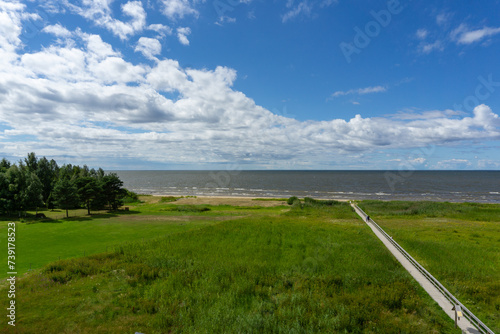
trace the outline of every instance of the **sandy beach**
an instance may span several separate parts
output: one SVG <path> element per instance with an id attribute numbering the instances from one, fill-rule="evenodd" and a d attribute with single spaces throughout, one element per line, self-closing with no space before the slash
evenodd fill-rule
<path id="1" fill-rule="evenodd" d="M 174 202 L 171 202 L 171 204 L 185 205 L 201 205 L 205 204 L 210 205 L 221 205 L 244 206 L 251 206 L 270 207 L 283 205 L 287 205 L 287 202 L 279 199 L 274 200 L 271 198 L 263 200 L 258 200 L 263 198 L 252 197 L 230 196 L 198 196 L 194 198 L 192 197 L 185 198 L 181 198 Z M 151 202 L 155 202 L 159 201 L 163 197 L 167 197 L 169 196 L 178 197 L 173 195 L 154 195 L 150 197 L 152 198 Z M 348 199 L 335 199 L 338 201 L 348 201 Z"/>

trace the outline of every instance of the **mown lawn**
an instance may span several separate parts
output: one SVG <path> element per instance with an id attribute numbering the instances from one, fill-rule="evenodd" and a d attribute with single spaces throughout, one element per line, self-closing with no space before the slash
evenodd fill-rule
<path id="1" fill-rule="evenodd" d="M 500 205 L 467 203 L 409 202 L 398 202 L 362 201 L 359 206 L 368 214 L 452 293 L 491 329 L 496 332 L 500 332 Z"/>
<path id="2" fill-rule="evenodd" d="M 290 212 L 278 207 L 273 214 L 240 217 L 209 224 L 199 228 L 126 244 L 111 252 L 50 263 L 43 268 L 32 272 L 18 281 L 18 321 L 15 329 L 9 328 L 10 333 L 246 333 L 340 332 L 345 333 L 457 333 L 451 321 L 388 252 L 365 224 L 358 219 L 347 204 L 337 204 L 329 207 L 294 207 Z M 5 304 L 6 292 L 1 290 L 0 299 Z M 7 332 L 6 322 L 1 322 L 0 329 Z M 256 213 L 261 209 L 248 209 Z"/>

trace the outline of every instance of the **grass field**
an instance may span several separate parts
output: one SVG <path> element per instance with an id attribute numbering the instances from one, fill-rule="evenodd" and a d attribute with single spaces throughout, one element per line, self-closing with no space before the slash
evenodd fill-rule
<path id="1" fill-rule="evenodd" d="M 66 232 L 81 223 L 81 233 L 86 229 L 97 234 L 95 226 L 108 224 L 116 219 L 113 229 L 102 231 L 103 236 L 118 228 L 136 230 L 136 235 L 120 232 L 125 244 L 105 253 L 53 262 L 17 280 L 17 327 L 7 329 L 5 320 L 0 325 L 0 331 L 12 333 L 189 333 L 239 332 L 246 333 L 335 332 L 362 333 L 457 333 L 452 322 L 411 278 L 352 211 L 349 205 L 337 203 L 331 206 L 287 207 L 184 205 L 150 201 L 134 208 L 127 214 L 79 221 L 67 220 L 62 223 L 25 225 L 18 238 L 30 237 L 34 249 L 42 249 L 41 242 L 35 235 L 43 233 L 42 226 L 66 226 Z M 6 292 L 4 288 L 0 293 L 1 304 L 6 302 Z M 154 231 L 143 241 L 141 234 L 150 229 Z M 145 219 L 152 217 L 161 218 L 162 224 Z M 171 222 L 183 220 L 182 229 Z M 81 240 L 74 238 L 74 247 L 80 247 Z M 55 242 L 68 238 L 62 234 Z M 47 250 L 55 245 L 46 244 Z M 97 238 L 89 234 L 85 238 Z"/>
<path id="2" fill-rule="evenodd" d="M 464 203 L 410 202 L 394 202 L 364 201 L 359 204 L 368 214 L 452 293 L 489 327 L 496 332 L 500 332 L 500 205 Z"/>
<path id="3" fill-rule="evenodd" d="M 212 206 L 212 210 L 202 211 L 207 206 L 177 205 L 168 200 L 164 200 L 160 197 L 146 196 L 141 196 L 142 203 L 130 207 L 132 211 L 121 211 L 117 213 L 109 213 L 103 212 L 87 216 L 85 210 L 70 210 L 70 219 L 65 219 L 65 212 L 59 211 L 42 211 L 49 219 L 45 220 L 25 219 L 27 223 L 17 223 L 16 228 L 16 250 L 17 260 L 16 267 L 18 274 L 23 274 L 30 269 L 37 269 L 52 261 L 104 252 L 126 242 L 147 240 L 162 235 L 181 232 L 210 225 L 224 220 L 252 215 L 278 214 L 284 207 L 241 207 L 226 205 Z M 7 223 L 11 221 L 20 221 L 20 219 L 14 219 L 0 218 L 0 244 L 6 244 L 7 238 Z M 0 263 L 7 263 L 7 252 L 0 252 Z M 6 271 L 1 270 L 0 279 L 7 277 Z"/>

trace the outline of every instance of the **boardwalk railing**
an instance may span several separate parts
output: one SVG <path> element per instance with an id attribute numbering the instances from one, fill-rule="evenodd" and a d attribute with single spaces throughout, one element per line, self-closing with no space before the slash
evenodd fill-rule
<path id="1" fill-rule="evenodd" d="M 369 222 L 386 237 L 386 238 L 407 260 L 411 262 L 414 267 L 423 275 L 427 278 L 429 282 L 439 290 L 455 307 L 460 306 L 465 317 L 482 333 L 496 334 L 490 329 L 468 309 L 454 296 L 435 278 L 423 267 L 409 254 L 373 220 L 369 218 Z M 365 221 L 368 216 L 363 210 L 359 208 L 356 204 L 351 204 L 355 210 Z"/>

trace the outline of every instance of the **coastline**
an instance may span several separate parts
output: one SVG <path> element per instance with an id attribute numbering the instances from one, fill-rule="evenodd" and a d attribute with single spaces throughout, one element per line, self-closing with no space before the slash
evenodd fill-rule
<path id="1" fill-rule="evenodd" d="M 188 195 L 189 197 L 180 198 L 174 202 L 170 202 L 169 204 L 184 205 L 221 205 L 244 206 L 256 206 L 267 207 L 276 206 L 287 205 L 286 201 L 279 199 L 274 200 L 271 198 L 264 200 L 257 200 L 261 197 L 228 196 L 201 196 L 191 197 L 193 195 Z M 155 203 L 157 198 L 158 202 L 161 197 L 181 197 L 177 195 L 156 195 L 150 195 L 154 200 Z"/>
<path id="2" fill-rule="evenodd" d="M 143 196 L 160 199 L 162 197 L 175 197 L 180 199 L 170 203 L 173 204 L 198 205 L 208 204 L 206 205 L 224 205 L 247 206 L 272 206 L 287 205 L 285 197 L 248 196 L 230 195 L 226 194 L 222 195 L 197 195 L 187 194 L 183 195 L 178 193 L 174 194 L 170 193 L 162 194 L 154 193 L 156 194 L 138 194 L 139 196 Z M 466 203 L 489 204 L 500 204 L 500 203 L 493 201 L 485 201 L 480 199 L 474 200 L 456 200 L 440 198 L 407 198 L 403 196 L 400 198 L 333 198 L 324 197 L 305 196 L 320 200 L 333 200 L 341 202 L 372 200 L 376 200 L 385 202 L 398 201 L 421 202 L 436 202 L 441 203 L 445 202 L 454 203 Z M 301 196 L 296 197 L 303 198 Z M 157 202 L 155 199 L 153 202 Z"/>
<path id="3" fill-rule="evenodd" d="M 498 186 L 500 171 L 476 172 L 424 172 L 414 171 L 410 174 L 401 175 L 396 172 L 382 171 L 240 171 L 233 173 L 225 171 L 121 171 L 117 174 L 122 180 L 126 189 L 141 194 L 168 196 L 185 196 L 241 198 L 287 198 L 294 196 L 301 198 L 308 197 L 325 200 L 382 200 L 458 202 L 467 202 L 500 204 L 500 192 Z"/>

